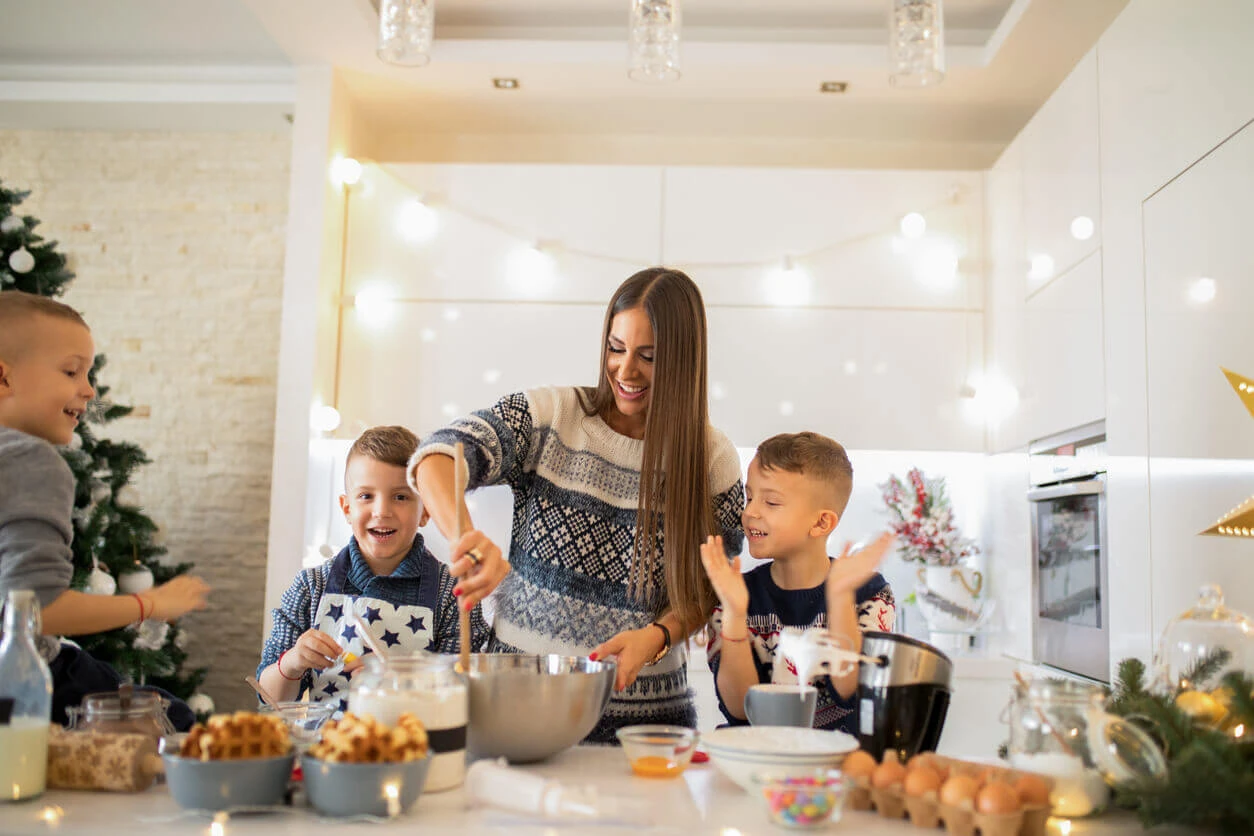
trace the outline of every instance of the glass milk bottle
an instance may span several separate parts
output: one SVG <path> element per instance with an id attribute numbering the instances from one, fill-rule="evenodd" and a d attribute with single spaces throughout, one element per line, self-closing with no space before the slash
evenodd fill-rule
<path id="1" fill-rule="evenodd" d="M 10 590 L 3 619 L 3 638 L 0 642 L 0 800 L 13 801 L 28 799 L 42 794 L 45 788 L 49 726 L 51 721 L 52 678 L 49 669 L 38 652 L 36 641 L 41 629 L 40 606 L 34 592 L 27 590 Z"/>
<path id="2" fill-rule="evenodd" d="M 423 724 L 429 739 L 431 762 L 424 791 L 439 791 L 461 785 L 465 776 L 468 711 L 468 693 L 465 679 L 452 668 L 456 657 L 420 652 L 410 654 L 394 654 L 383 660 L 376 654 L 368 654 L 364 667 L 353 675 L 347 709 L 356 715 L 369 715 L 388 726 L 394 725 L 402 712 L 411 712 Z"/>

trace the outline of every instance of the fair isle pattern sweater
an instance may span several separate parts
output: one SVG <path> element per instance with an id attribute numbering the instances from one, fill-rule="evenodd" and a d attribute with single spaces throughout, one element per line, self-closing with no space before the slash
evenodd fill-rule
<path id="1" fill-rule="evenodd" d="M 631 596 L 629 578 L 635 532 L 643 442 L 616 433 L 600 417 L 584 414 L 577 388 L 540 388 L 506 396 L 490 409 L 478 411 L 429 436 L 416 453 L 410 467 L 429 454 L 452 454 L 456 442 L 464 443 L 470 488 L 506 484 L 514 491 L 513 525 L 508 557 L 513 569 L 498 589 L 491 651 L 584 656 L 617 633 L 646 626 L 654 619 L 654 607 Z M 688 686 L 684 644 L 677 636 L 674 649 L 656 665 L 643 668 L 632 687 L 614 694 L 604 716 L 585 742 L 614 743 L 616 728 L 639 723 L 666 723 L 695 727 L 696 717 L 692 693 Z M 739 552 L 743 536 L 738 523 L 745 499 L 736 449 L 721 432 L 711 428 L 708 435 L 709 480 L 716 524 L 731 555 Z M 660 565 L 653 578 L 655 590 L 666 589 Z"/>
<path id="2" fill-rule="evenodd" d="M 779 588 L 770 574 L 771 561 L 746 572 L 744 577 L 749 593 L 747 625 L 759 681 L 792 684 L 798 681 L 795 667 L 790 664 L 777 664 L 776 647 L 783 627 L 827 627 L 825 586 L 795 590 Z M 877 572 L 855 592 L 857 619 L 861 631 L 892 632 L 895 624 L 895 602 L 891 586 Z M 847 699 L 840 697 L 827 674 L 813 681 L 818 693 L 814 724 L 817 729 L 838 730 L 856 735 L 856 694 Z M 717 606 L 711 620 L 711 634 L 714 638 L 707 648 L 709 666 L 717 683 L 722 647 L 722 608 Z M 718 692 L 719 708 L 730 725 L 747 725 L 747 721 L 734 717 Z"/>

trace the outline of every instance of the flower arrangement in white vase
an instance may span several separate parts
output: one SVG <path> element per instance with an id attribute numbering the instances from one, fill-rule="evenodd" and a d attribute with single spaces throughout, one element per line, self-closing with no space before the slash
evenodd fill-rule
<path id="1" fill-rule="evenodd" d="M 941 638 L 946 634 L 975 632 L 991 613 L 987 599 L 981 599 L 983 575 L 966 563 L 980 552 L 974 541 L 963 536 L 954 522 L 943 478 L 926 476 L 919 468 L 912 468 L 903 480 L 895 475 L 879 487 L 891 516 L 890 527 L 897 536 L 898 552 L 905 561 L 919 563 L 915 597 L 932 634 L 932 644 L 954 644 Z"/>

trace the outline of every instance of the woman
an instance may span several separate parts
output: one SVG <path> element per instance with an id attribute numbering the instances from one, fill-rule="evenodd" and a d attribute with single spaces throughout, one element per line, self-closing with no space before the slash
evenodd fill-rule
<path id="1" fill-rule="evenodd" d="M 650 722 L 695 726 L 695 710 L 687 682 L 683 640 L 704 624 L 717 601 L 700 562 L 699 546 L 708 534 L 721 533 L 729 553 L 738 553 L 743 538 L 738 520 L 745 500 L 736 451 L 726 436 L 708 425 L 706 320 L 700 291 L 685 273 L 653 267 L 631 276 L 614 294 L 605 316 L 598 386 L 545 388 L 514 394 L 429 436 L 410 462 L 410 479 L 440 530 L 453 542 L 456 522 L 452 450 L 458 440 L 465 445 L 470 488 L 507 483 L 514 492 L 514 515 L 509 560 L 483 532 L 473 529 L 452 544 L 451 573 L 461 579 L 455 591 L 469 608 L 500 585 L 491 651 L 617 657 L 616 694 L 588 742 L 613 742 L 617 727 Z"/>

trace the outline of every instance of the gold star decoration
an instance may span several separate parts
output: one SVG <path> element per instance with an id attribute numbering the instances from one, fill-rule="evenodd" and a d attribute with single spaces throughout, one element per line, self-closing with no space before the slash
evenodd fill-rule
<path id="1" fill-rule="evenodd" d="M 1251 496 L 1223 516 L 1213 526 L 1200 533 L 1208 535 L 1254 538 L 1254 496 Z M 1254 417 L 1254 381 L 1227 369 L 1220 368 L 1223 372 L 1252 417 Z"/>

